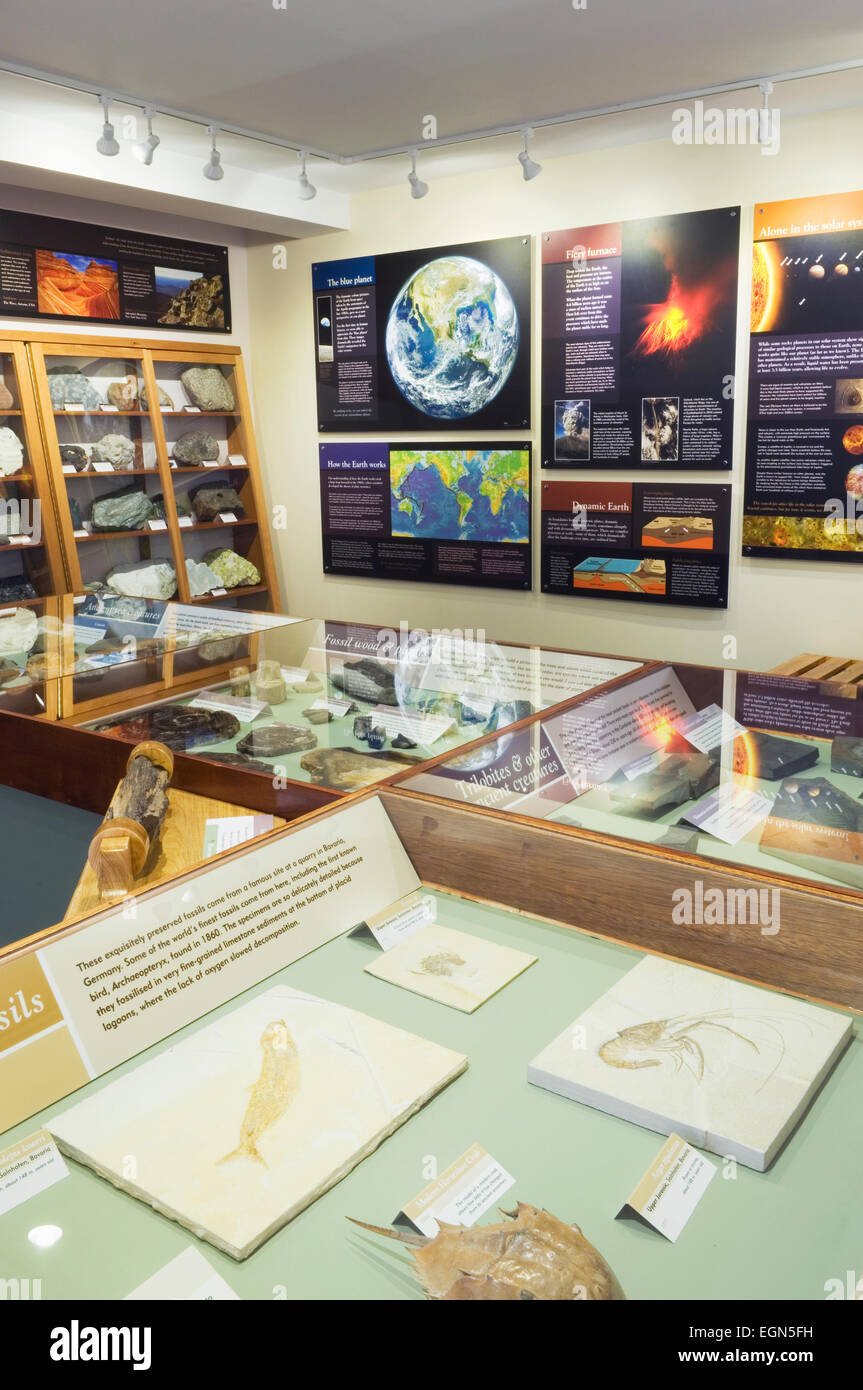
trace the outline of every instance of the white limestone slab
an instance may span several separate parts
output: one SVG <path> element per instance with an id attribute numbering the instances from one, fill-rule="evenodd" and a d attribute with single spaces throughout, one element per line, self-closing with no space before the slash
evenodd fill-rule
<path id="1" fill-rule="evenodd" d="M 661 1133 L 677 1132 L 690 1143 L 762 1171 L 770 1166 L 853 1035 L 850 1017 L 708 972 L 648 955 L 575 1020 L 528 1065 L 528 1080 L 535 1084 Z"/>
<path id="2" fill-rule="evenodd" d="M 48 1127 L 62 1151 L 237 1259 L 243 1259 L 346 1174 L 467 1066 L 467 1057 L 344 1007 L 285 986 L 277 986 L 214 1022 L 61 1114 Z"/>
<path id="3" fill-rule="evenodd" d="M 535 956 L 442 926 L 427 925 L 365 966 L 366 973 L 470 1014 L 536 961 Z"/>

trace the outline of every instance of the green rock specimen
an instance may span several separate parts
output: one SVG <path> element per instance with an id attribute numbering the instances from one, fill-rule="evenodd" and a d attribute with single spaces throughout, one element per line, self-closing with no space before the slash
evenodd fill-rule
<path id="1" fill-rule="evenodd" d="M 218 367 L 193 367 L 182 372 L 181 381 L 192 404 L 203 410 L 214 411 L 232 411 L 236 405 L 231 386 Z"/>
<path id="2" fill-rule="evenodd" d="M 220 585 L 226 588 L 257 585 L 261 582 L 260 571 L 249 561 L 229 548 L 215 548 L 205 554 L 204 561 L 216 574 Z"/>

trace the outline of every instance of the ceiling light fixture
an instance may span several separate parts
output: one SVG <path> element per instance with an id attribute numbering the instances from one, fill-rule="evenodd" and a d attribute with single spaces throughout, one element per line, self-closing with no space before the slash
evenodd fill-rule
<path id="1" fill-rule="evenodd" d="M 110 98 L 100 95 L 99 100 L 103 110 L 103 121 L 102 134 L 96 144 L 97 151 L 102 155 L 107 157 L 119 155 L 120 147 L 115 137 L 114 128 L 109 119 L 110 105 Z"/>
<path id="2" fill-rule="evenodd" d="M 132 152 L 135 158 L 143 164 L 148 166 L 152 164 L 154 153 L 160 143 L 160 138 L 153 133 L 152 126 L 154 111 L 153 106 L 146 106 L 144 110 L 147 127 L 147 134 L 145 140 L 136 142 L 132 147 Z"/>
<path id="3" fill-rule="evenodd" d="M 304 200 L 311 200 L 317 195 L 317 188 L 312 184 L 307 175 L 306 168 L 306 163 L 307 155 L 305 150 L 300 150 L 298 153 L 300 164 L 300 173 L 298 181 L 298 196 Z"/>
<path id="4" fill-rule="evenodd" d="M 211 139 L 211 150 L 209 159 L 203 168 L 204 177 L 210 180 L 217 181 L 224 177 L 224 171 L 221 165 L 221 155 L 216 146 L 217 127 L 211 125 L 207 127 L 207 132 Z"/>
<path id="5" fill-rule="evenodd" d="M 420 199 L 426 196 L 429 190 L 428 184 L 421 180 L 417 174 L 416 170 L 417 150 L 410 150 L 411 162 L 411 170 L 408 176 L 408 181 L 410 185 L 412 198 L 416 199 Z"/>
<path id="6" fill-rule="evenodd" d="M 522 176 L 525 181 L 529 181 L 536 177 L 542 170 L 542 166 L 531 158 L 529 152 L 529 140 L 534 132 L 529 128 L 524 128 L 522 132 L 523 148 L 517 156 L 522 168 Z"/>
<path id="7" fill-rule="evenodd" d="M 773 90 L 773 83 L 768 80 L 762 80 L 759 85 L 761 96 L 761 107 L 759 112 L 758 129 L 758 140 L 761 145 L 771 144 L 771 114 L 769 104 L 769 97 Z"/>

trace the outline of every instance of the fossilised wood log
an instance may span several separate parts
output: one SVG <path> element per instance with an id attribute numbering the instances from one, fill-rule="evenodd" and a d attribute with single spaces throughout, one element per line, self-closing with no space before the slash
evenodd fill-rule
<path id="1" fill-rule="evenodd" d="M 167 789 L 173 770 L 173 756 L 168 748 L 158 742 L 146 742 L 136 746 L 130 755 L 125 776 L 116 791 L 102 824 L 91 842 L 87 860 L 98 877 L 102 899 L 123 896 L 131 891 L 133 878 L 142 872 L 159 835 L 169 804 Z"/>

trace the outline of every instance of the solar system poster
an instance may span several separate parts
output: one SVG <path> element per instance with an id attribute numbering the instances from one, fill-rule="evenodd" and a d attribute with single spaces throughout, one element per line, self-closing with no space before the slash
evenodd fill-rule
<path id="1" fill-rule="evenodd" d="M 155 236 L 127 230 L 0 210 L 0 315 L 118 324 L 187 331 L 231 332 L 231 311 L 227 247 Z"/>
<path id="2" fill-rule="evenodd" d="M 531 244 L 527 236 L 319 263 L 312 266 L 318 421 L 319 432 L 528 428 L 530 424 L 531 348 Z"/>
<path id="3" fill-rule="evenodd" d="M 389 579 L 528 590 L 532 587 L 531 546 L 531 446 L 527 443 L 452 444 L 448 441 L 436 444 L 326 443 L 319 444 L 324 573 L 358 578 Z"/>
<path id="4" fill-rule="evenodd" d="M 860 562 L 863 557 L 863 192 L 755 205 L 750 338 L 750 370 L 743 528 L 743 555 Z"/>
<path id="5" fill-rule="evenodd" d="M 722 470 L 731 468 L 740 217 L 738 208 L 732 207 L 576 228 L 542 234 L 542 467 L 547 468 L 618 468 Z"/>
<path id="6" fill-rule="evenodd" d="M 729 563 L 731 486 L 683 482 L 676 484 L 558 480 L 541 483 L 541 588 L 544 593 L 712 608 L 727 608 Z"/>

